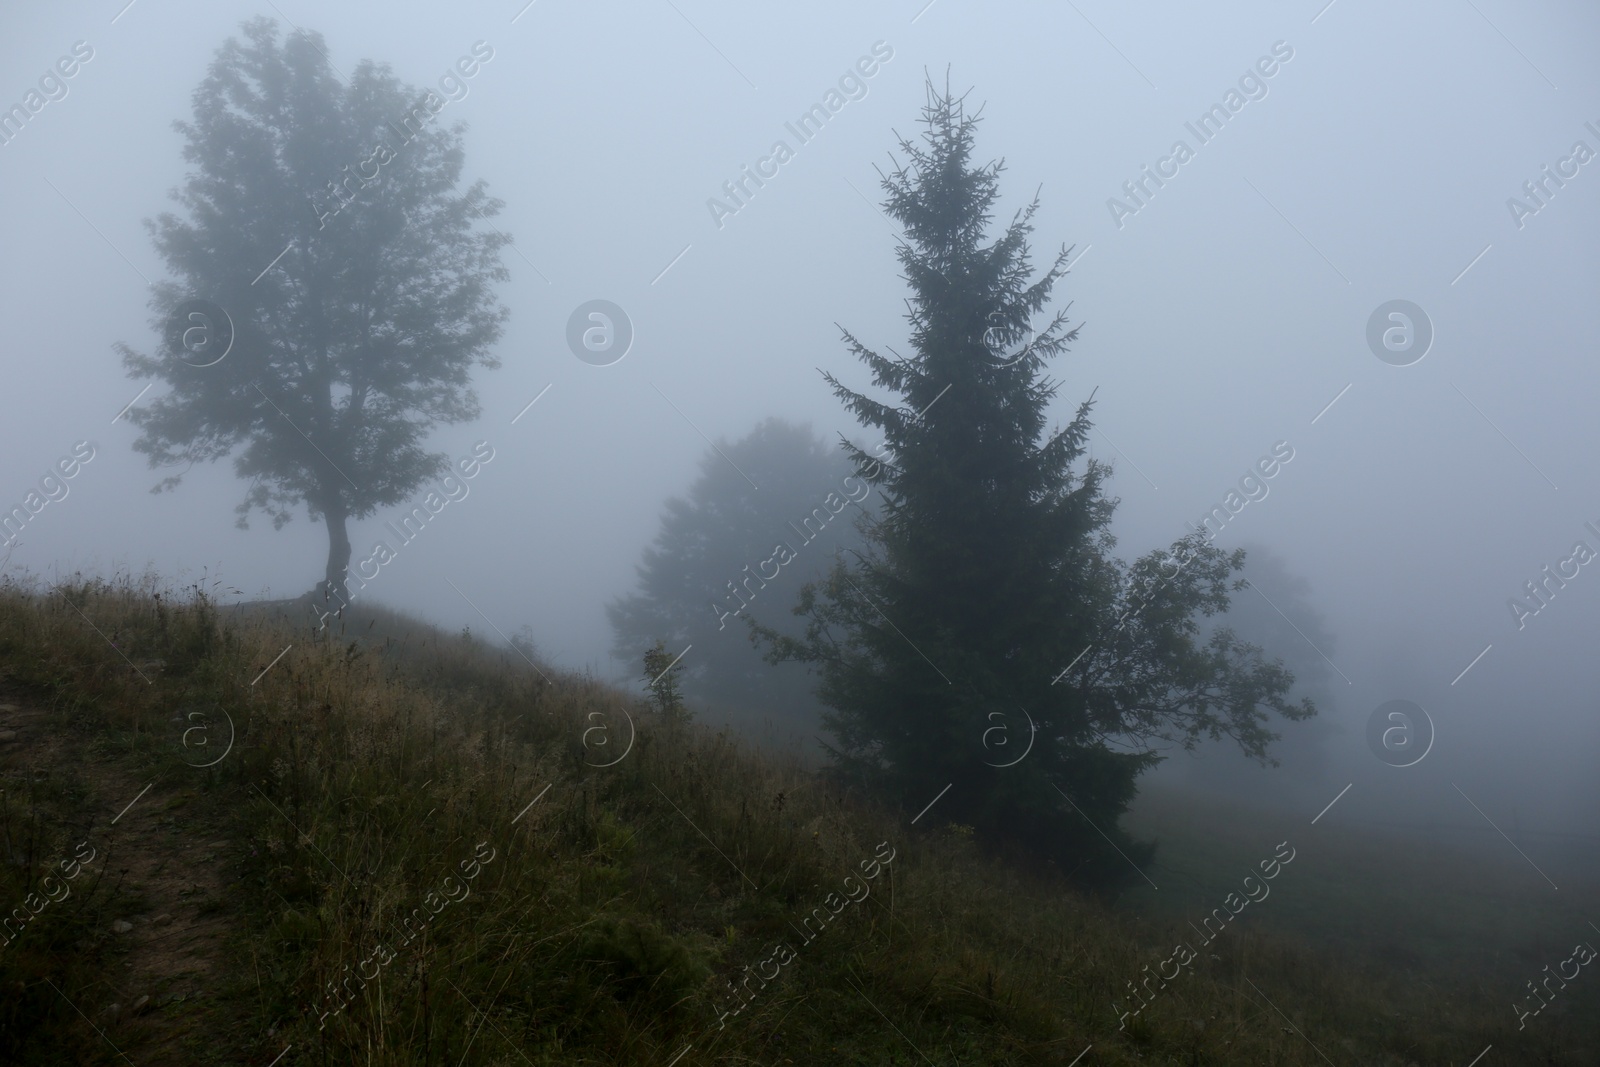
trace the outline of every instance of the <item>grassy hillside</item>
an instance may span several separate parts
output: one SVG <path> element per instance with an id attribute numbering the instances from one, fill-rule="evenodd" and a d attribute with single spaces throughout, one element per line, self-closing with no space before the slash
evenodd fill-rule
<path id="1" fill-rule="evenodd" d="M 1468 891 L 1418 902 L 1413 878 L 1348 878 L 1321 828 L 1232 820 L 1225 843 L 1197 851 L 1195 836 L 1165 835 L 1158 884 L 1113 904 L 984 861 L 964 829 L 833 791 L 792 760 L 747 750 L 729 736 L 661 719 L 637 696 L 524 659 L 519 653 L 364 607 L 318 632 L 308 603 L 220 612 L 201 586 L 173 595 L 147 583 L 76 581 L 47 592 L 15 584 L 0 588 L 0 771 L 4 776 L 0 906 L 12 910 L 0 957 L 0 1058 L 30 1064 L 1097 1064 L 1471 1064 L 1559 1064 L 1600 1063 L 1600 976 L 1580 974 L 1519 1032 L 1510 1004 L 1571 948 L 1466 960 L 1456 949 L 1523 937 L 1515 896 L 1480 907 Z M 1285 839 L 1295 850 L 1260 904 L 1250 904 L 1208 945 L 1191 928 Z M 1383 918 L 1422 905 L 1436 918 L 1439 954 L 1386 959 Z M 1414 875 L 1418 862 L 1389 840 L 1368 842 L 1373 863 Z M 1164 989 L 1156 974 L 1183 941 L 1199 949 Z M 1297 913 L 1327 920 L 1310 934 L 1288 920 Z"/>

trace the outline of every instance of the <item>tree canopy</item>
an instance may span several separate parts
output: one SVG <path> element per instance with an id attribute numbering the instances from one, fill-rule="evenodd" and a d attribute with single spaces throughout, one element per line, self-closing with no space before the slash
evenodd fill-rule
<path id="1" fill-rule="evenodd" d="M 1288 702 L 1291 674 L 1224 630 L 1202 642 L 1198 619 L 1228 609 L 1230 576 L 1243 562 L 1243 553 L 1224 554 L 1198 532 L 1127 565 L 1113 556 L 1109 525 L 1117 502 L 1103 491 L 1109 468 L 1085 454 L 1093 399 L 1082 399 L 1069 423 L 1046 433 L 1047 408 L 1060 386 L 1044 369 L 1079 336 L 1061 309 L 1034 331 L 1068 265 L 1069 248 L 1035 278 L 1027 241 L 1039 203 L 1036 197 L 992 241 L 987 237 L 1004 163 L 972 164 L 978 116 L 967 114 L 963 100 L 929 86 L 922 143 L 900 139 L 904 163 L 883 178 L 884 209 L 905 231 L 897 254 L 907 283 L 910 356 L 888 358 L 844 330 L 843 340 L 893 402 L 852 391 L 830 373 L 824 378 L 851 413 L 883 435 L 882 460 L 851 444 L 846 451 L 881 496 L 881 521 L 866 528 L 867 549 L 803 590 L 793 611 L 808 621 L 800 638 L 758 626 L 772 661 L 798 660 L 816 669 L 838 774 L 884 790 L 910 813 L 940 799 L 933 819 L 975 825 L 988 843 L 1046 857 L 1101 882 L 1120 882 L 1147 854 L 1115 825 L 1135 792 L 1135 778 L 1161 758 L 1148 748 L 1154 738 L 1186 739 L 1222 729 L 1257 759 L 1265 756 L 1271 712 L 1294 720 L 1314 714 L 1311 705 Z"/>
<path id="2" fill-rule="evenodd" d="M 867 486 L 851 477 L 851 465 L 843 454 L 807 427 L 768 417 L 740 439 L 708 448 L 701 458 L 698 476 L 683 496 L 667 500 L 657 536 L 637 567 L 638 589 L 607 607 L 614 638 L 613 654 L 631 664 L 659 638 L 673 656 L 691 647 L 681 664 L 684 696 L 749 725 L 764 715 L 808 735 L 818 726 L 818 707 L 799 667 L 771 668 L 752 644 L 746 619 L 780 620 L 804 583 L 826 572 L 836 552 L 861 544 L 854 524 L 871 509 Z M 783 629 L 799 632 L 792 620 Z"/>
<path id="3" fill-rule="evenodd" d="M 1281 659 L 1294 676 L 1296 691 L 1307 695 L 1322 714 L 1284 734 L 1275 743 L 1269 761 L 1252 763 L 1220 730 L 1217 737 L 1223 743 L 1191 749 L 1191 756 L 1172 759 L 1188 782 L 1263 798 L 1321 795 L 1331 781 L 1328 755 L 1335 728 L 1325 715 L 1346 683 L 1327 657 L 1338 656 L 1336 642 L 1322 613 L 1316 608 L 1309 582 L 1291 570 L 1282 556 L 1263 545 L 1250 545 L 1242 574 L 1249 587 L 1235 595 L 1227 615 L 1213 619 L 1212 631 L 1226 627 L 1239 639 L 1261 648 L 1264 655 Z"/>
<path id="4" fill-rule="evenodd" d="M 498 303 L 493 284 L 509 276 L 498 256 L 508 237 L 473 229 L 501 208 L 480 180 L 461 190 L 463 127 L 434 124 L 446 100 L 400 83 L 386 66 L 363 60 L 345 85 L 331 70 L 320 35 L 295 32 L 282 41 L 274 21 L 262 17 L 244 24 L 245 42 L 225 41 L 193 96 L 193 119 L 176 123 L 191 172 L 174 196 L 184 215 L 165 213 L 145 224 L 174 279 L 157 285 L 150 306 L 158 332 L 185 298 L 207 300 L 232 320 L 232 349 L 212 362 L 188 359 L 170 341 L 156 357 L 117 346 L 131 378 L 161 380 L 169 390 L 129 415 L 142 432 L 134 446 L 155 466 L 184 466 L 154 489 L 171 489 L 191 465 L 235 454 L 234 469 L 250 486 L 236 510 L 241 527 L 258 508 L 280 529 L 299 503 L 328 526 L 330 545 L 323 588 L 343 601 L 350 548 L 346 523 L 406 499 L 447 467 L 447 455 L 426 451 L 425 438 L 435 425 L 474 419 L 480 409 L 469 379 L 473 366 L 497 367 L 491 352 L 509 312 Z"/>

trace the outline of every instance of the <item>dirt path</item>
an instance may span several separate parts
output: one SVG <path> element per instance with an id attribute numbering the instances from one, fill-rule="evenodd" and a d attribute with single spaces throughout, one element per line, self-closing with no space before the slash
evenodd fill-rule
<path id="1" fill-rule="evenodd" d="M 92 847 L 103 885 L 114 888 L 109 903 L 96 913 L 90 944 L 104 946 L 103 965 L 90 980 L 66 984 L 66 970 L 54 980 L 105 1057 L 97 1062 L 145 1065 L 242 1062 L 223 1053 L 230 1044 L 215 1004 L 216 993 L 229 977 L 223 973 L 228 922 L 223 906 L 226 840 L 219 835 L 220 818 L 201 791 L 203 771 L 157 779 L 137 777 L 133 757 L 108 752 L 103 729 L 43 711 L 24 692 L 0 690 L 0 771 L 14 781 L 18 776 L 75 778 L 88 787 L 78 811 L 66 813 Z M 184 727 L 180 722 L 169 724 L 176 745 Z M 69 898 L 54 907 L 91 906 Z"/>

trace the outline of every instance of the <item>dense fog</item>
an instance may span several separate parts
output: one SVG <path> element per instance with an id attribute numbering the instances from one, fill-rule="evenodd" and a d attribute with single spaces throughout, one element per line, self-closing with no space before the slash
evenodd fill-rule
<path id="1" fill-rule="evenodd" d="M 914 135 L 929 80 L 983 107 L 975 160 L 1005 159 L 998 227 L 1039 193 L 1032 243 L 1036 268 L 1067 244 L 1075 257 L 1052 302 L 1084 329 L 1048 372 L 1063 383 L 1050 415 L 1062 423 L 1093 393 L 1092 455 L 1114 467 L 1116 553 L 1130 560 L 1208 523 L 1217 547 L 1249 549 L 1237 625 L 1317 687 L 1318 719 L 1283 725 L 1285 769 L 1257 772 L 1217 743 L 1173 756 L 1152 781 L 1247 795 L 1350 824 L 1400 824 L 1493 851 L 1556 884 L 1594 845 L 1600 796 L 1596 634 L 1600 629 L 1600 480 L 1596 361 L 1600 140 L 1599 14 L 1587 5 L 1242 3 L 1217 11 L 1181 5 L 908 3 L 757 8 L 711 2 L 428 5 L 111 3 L 13 6 L 0 19 L 0 199 L 7 206 L 0 297 L 6 342 L 0 502 L 8 511 L 6 574 L 153 573 L 177 587 L 219 578 L 225 602 L 300 597 L 321 577 L 329 541 L 302 505 L 280 531 L 258 510 L 240 531 L 233 511 L 249 489 L 228 460 L 196 464 L 170 493 L 149 491 L 176 470 L 149 468 L 129 414 L 166 388 L 130 378 L 112 345 L 156 352 L 149 287 L 167 276 L 143 222 L 170 210 L 187 171 L 178 130 L 219 45 L 259 14 L 320 35 L 341 80 L 368 58 L 444 100 L 436 124 L 466 123 L 463 184 L 482 179 L 505 208 L 478 228 L 508 234 L 498 369 L 473 372 L 482 416 L 433 429 L 426 446 L 472 468 L 413 539 L 390 534 L 409 502 L 351 524 L 353 563 L 391 546 L 357 595 L 499 643 L 522 632 L 551 664 L 637 685 L 639 656 L 618 656 L 607 607 L 636 592 L 641 555 L 712 457 L 772 418 L 872 446 L 819 373 L 870 394 L 871 377 L 840 340 L 841 327 L 874 348 L 907 351 L 898 233 L 880 207 L 899 135 Z M 1413 730 L 1413 759 L 1371 740 L 1374 719 Z M 602 354 L 582 348 L 593 300 L 611 304 Z M 756 493 L 822 498 L 833 484 L 778 486 L 755 476 Z M 788 619 L 790 589 L 750 605 L 764 623 Z M 1389 701 L 1411 701 L 1426 717 L 1390 720 Z M 762 556 L 726 558 L 730 583 Z M 263 274 L 285 246 L 260 247 Z M 815 732 L 802 710 L 789 734 Z"/>

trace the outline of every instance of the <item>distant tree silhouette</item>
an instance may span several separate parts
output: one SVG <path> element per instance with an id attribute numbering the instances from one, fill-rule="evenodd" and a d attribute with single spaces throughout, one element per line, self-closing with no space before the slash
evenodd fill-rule
<path id="1" fill-rule="evenodd" d="M 783 620 L 804 581 L 826 572 L 836 551 L 860 545 L 854 523 L 866 513 L 847 498 L 871 492 L 865 484 L 853 479 L 857 492 L 845 485 L 853 469 L 844 454 L 804 426 L 769 417 L 740 440 L 707 449 L 685 497 L 668 500 L 658 533 L 638 567 L 639 589 L 608 606 L 616 657 L 632 663 L 659 638 L 672 656 L 692 646 L 680 665 L 684 696 L 748 723 L 769 714 L 780 723 L 810 731 L 816 728 L 818 707 L 800 667 L 774 668 L 754 649 L 746 619 Z M 799 632 L 791 619 L 785 629 Z"/>
<path id="2" fill-rule="evenodd" d="M 1324 714 L 1284 730 L 1267 762 L 1251 761 L 1233 744 L 1208 744 L 1197 750 L 1194 758 L 1173 758 L 1174 765 L 1188 781 L 1257 798 L 1291 792 L 1320 792 L 1328 782 L 1330 742 L 1336 729 L 1325 714 L 1346 684 L 1332 666 L 1338 647 L 1323 615 L 1315 608 L 1310 582 L 1291 571 L 1283 557 L 1265 546 L 1246 545 L 1247 561 L 1241 573 L 1248 586 L 1235 595 L 1226 616 L 1215 618 L 1212 631 L 1226 627 L 1237 638 L 1261 649 L 1263 655 L 1280 659 L 1294 676 L 1296 692 L 1311 700 Z"/>
<path id="3" fill-rule="evenodd" d="M 1135 778 L 1161 758 L 1144 748 L 1154 739 L 1194 737 L 1223 728 L 1251 755 L 1264 755 L 1269 711 L 1294 719 L 1314 714 L 1285 700 L 1292 676 L 1223 631 L 1201 644 L 1197 618 L 1228 609 L 1228 578 L 1244 561 L 1192 536 L 1128 565 L 1112 557 L 1108 527 L 1116 502 L 1102 494 L 1108 468 L 1085 455 L 1091 404 L 1084 400 L 1067 426 L 1045 435 L 1046 407 L 1058 389 L 1043 370 L 1079 334 L 1059 311 L 1035 335 L 1030 327 L 1065 272 L 1068 249 L 1034 279 L 1027 244 L 1036 198 L 991 243 L 984 243 L 1003 165 L 970 163 L 978 118 L 929 84 L 922 144 L 900 140 L 907 162 L 884 179 L 885 210 L 905 231 L 898 255 L 909 287 L 910 356 L 890 359 L 845 332 L 845 343 L 899 403 L 881 402 L 824 377 L 859 420 L 883 432 L 883 461 L 854 446 L 846 449 L 881 495 L 881 522 L 866 529 L 867 551 L 801 591 L 795 610 L 809 621 L 799 639 L 759 626 L 773 661 L 798 660 L 818 671 L 837 773 L 864 786 L 881 788 L 909 814 L 940 797 L 934 818 L 975 826 L 986 844 L 1050 858 L 1108 883 L 1138 877 L 1130 868 L 1153 850 L 1130 841 L 1116 822 L 1135 793 Z"/>
<path id="4" fill-rule="evenodd" d="M 237 511 L 241 528 L 258 508 L 280 529 L 299 502 L 328 527 L 329 549 L 322 589 L 342 602 L 351 550 L 346 523 L 403 500 L 446 469 L 447 456 L 425 451 L 422 441 L 435 424 L 471 420 L 480 410 L 468 379 L 473 365 L 498 366 L 489 353 L 507 316 L 491 285 L 507 277 L 498 253 L 509 237 L 473 231 L 475 222 L 500 210 L 481 182 L 458 191 L 463 158 L 461 129 L 431 125 L 445 100 L 400 84 L 386 67 L 362 61 L 345 87 L 331 71 L 320 35 L 296 32 L 281 43 L 275 23 L 263 17 L 244 24 L 245 44 L 231 38 L 221 46 L 193 98 L 194 120 L 178 123 L 191 169 L 183 189 L 173 194 L 187 217 L 164 213 L 146 225 L 175 280 L 158 285 L 151 303 L 158 331 L 185 297 L 201 297 L 225 310 L 234 328 L 231 350 L 217 362 L 190 359 L 170 341 L 159 357 L 117 345 L 131 378 L 161 380 L 169 390 L 129 414 L 142 433 L 134 445 L 155 467 L 214 461 L 239 450 L 234 470 L 251 484 Z M 169 490 L 183 478 L 182 470 L 155 487 Z"/>

